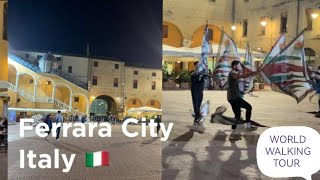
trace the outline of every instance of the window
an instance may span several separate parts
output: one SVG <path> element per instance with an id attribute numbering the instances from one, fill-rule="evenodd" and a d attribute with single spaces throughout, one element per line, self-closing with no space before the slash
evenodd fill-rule
<path id="1" fill-rule="evenodd" d="M 118 87 L 118 78 L 114 78 L 114 82 L 113 86 L 116 87 Z"/>
<path id="2" fill-rule="evenodd" d="M 152 72 L 152 76 L 156 76 L 156 72 Z"/>
<path id="3" fill-rule="evenodd" d="M 7 21 L 8 9 L 8 2 L 6 2 L 4 3 L 3 12 L 3 30 L 2 34 L 3 32 L 2 36 L 3 40 L 8 40 L 7 37 L 7 25 L 8 19 Z"/>
<path id="4" fill-rule="evenodd" d="M 59 64 L 58 69 L 61 70 L 62 68 L 61 64 L 60 66 Z"/>
<path id="5" fill-rule="evenodd" d="M 155 106 L 155 101 L 153 99 L 151 102 L 151 106 Z"/>
<path id="6" fill-rule="evenodd" d="M 133 99 L 132 102 L 133 105 L 136 105 L 136 99 Z"/>
<path id="7" fill-rule="evenodd" d="M 41 59 L 43 57 L 41 55 L 37 55 L 37 59 Z"/>
<path id="8" fill-rule="evenodd" d="M 134 71 L 134 75 L 138 75 L 138 71 Z"/>
<path id="9" fill-rule="evenodd" d="M 115 64 L 115 69 L 119 69 L 119 64 Z"/>
<path id="10" fill-rule="evenodd" d="M 25 54 L 25 58 L 27 58 L 27 60 L 30 56 L 30 54 Z"/>
<path id="11" fill-rule="evenodd" d="M 264 26 L 260 24 L 260 34 L 258 35 L 265 35 L 265 26 Z M 260 17 L 260 22 L 265 21 L 266 23 L 266 18 L 264 17 Z"/>
<path id="12" fill-rule="evenodd" d="M 60 57 L 56 57 L 56 58 L 57 61 L 61 61 L 62 58 Z"/>
<path id="13" fill-rule="evenodd" d="M 312 9 L 306 9 L 306 13 L 307 23 L 307 30 L 311 31 L 313 27 L 313 23 L 311 15 L 312 13 Z"/>
<path id="14" fill-rule="evenodd" d="M 92 83 L 92 85 L 97 85 L 97 76 L 93 76 Z"/>
<path id="15" fill-rule="evenodd" d="M 72 66 L 68 66 L 68 73 L 72 73 Z"/>
<path id="16" fill-rule="evenodd" d="M 156 82 L 154 81 L 152 81 L 152 90 L 155 90 L 156 88 Z"/>
<path id="17" fill-rule="evenodd" d="M 79 97 L 74 97 L 74 102 L 79 102 Z"/>
<path id="18" fill-rule="evenodd" d="M 247 36 L 248 26 L 248 21 L 249 20 L 245 19 L 243 21 L 243 32 L 242 33 L 243 37 L 246 37 Z"/>
<path id="19" fill-rule="evenodd" d="M 136 89 L 138 88 L 138 80 L 133 80 L 133 88 Z"/>
<path id="20" fill-rule="evenodd" d="M 285 33 L 287 32 L 287 24 L 288 14 L 286 11 L 285 13 L 281 13 L 281 19 L 280 24 L 281 22 L 280 26 L 281 30 L 280 28 L 280 33 L 286 32 Z"/>
<path id="21" fill-rule="evenodd" d="M 94 67 L 98 67 L 98 61 L 94 61 Z"/>
<path id="22" fill-rule="evenodd" d="M 310 65 L 312 61 L 315 61 L 316 57 L 315 58 L 316 54 L 315 51 L 313 49 L 309 48 L 304 48 L 305 52 L 306 62 Z"/>
<path id="23" fill-rule="evenodd" d="M 213 29 L 208 29 L 208 38 L 209 40 L 213 40 Z"/>
<path id="24" fill-rule="evenodd" d="M 163 27 L 162 32 L 163 37 L 161 38 L 168 38 L 168 26 L 166 25 L 161 26 Z"/>

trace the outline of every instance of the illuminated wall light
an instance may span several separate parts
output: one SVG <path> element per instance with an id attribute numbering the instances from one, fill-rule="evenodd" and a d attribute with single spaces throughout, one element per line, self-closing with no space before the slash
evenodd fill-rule
<path id="1" fill-rule="evenodd" d="M 234 25 L 232 27 L 231 25 L 231 30 L 234 30 L 232 31 L 236 30 L 237 27 Z"/>
<path id="2" fill-rule="evenodd" d="M 314 20 L 315 19 L 320 15 L 316 13 L 312 13 L 311 16 Z"/>
<path id="3" fill-rule="evenodd" d="M 268 25 L 267 24 L 267 23 L 264 19 L 262 22 L 261 20 L 261 25 L 264 26 Z"/>

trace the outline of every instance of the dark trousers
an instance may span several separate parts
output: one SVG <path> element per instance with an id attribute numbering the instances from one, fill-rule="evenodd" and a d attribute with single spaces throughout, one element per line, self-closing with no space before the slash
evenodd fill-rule
<path id="1" fill-rule="evenodd" d="M 59 139 L 60 131 L 61 127 L 58 127 L 57 129 L 57 133 L 56 140 Z"/>
<path id="2" fill-rule="evenodd" d="M 194 113 L 195 113 L 195 117 L 194 122 L 201 116 L 200 113 L 200 108 L 203 98 L 204 83 L 202 82 L 197 82 L 199 83 L 192 84 L 191 89 L 192 98 Z"/>
<path id="3" fill-rule="evenodd" d="M 244 122 L 250 122 L 251 120 L 251 118 L 252 106 L 247 102 L 241 98 L 237 98 L 237 99 L 228 100 L 229 103 L 231 104 L 233 112 L 234 112 L 236 121 L 239 121 L 241 116 L 241 108 L 247 109 L 246 110 L 246 121 Z M 236 129 L 236 125 L 232 125 L 232 129 Z"/>
<path id="4" fill-rule="evenodd" d="M 157 123 L 157 135 L 159 133 L 160 127 L 160 123 Z"/>
<path id="5" fill-rule="evenodd" d="M 48 129 L 50 130 L 45 132 L 48 134 L 47 137 L 51 134 L 51 129 Z"/>

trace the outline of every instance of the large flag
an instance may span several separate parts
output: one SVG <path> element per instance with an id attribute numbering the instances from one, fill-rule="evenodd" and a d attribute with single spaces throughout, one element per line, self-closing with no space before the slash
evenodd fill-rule
<path id="1" fill-rule="evenodd" d="M 231 61 L 235 60 L 239 60 L 239 57 L 236 46 L 232 39 L 223 31 L 222 31 L 218 50 L 217 54 L 217 58 L 218 62 L 213 72 L 213 80 L 218 83 L 222 88 L 226 85 L 228 76 L 231 70 L 230 63 Z"/>
<path id="2" fill-rule="evenodd" d="M 285 34 L 281 34 L 281 35 L 278 39 L 273 47 L 269 53 L 265 58 L 259 69 L 262 69 L 276 56 L 285 48 L 286 44 Z M 261 76 L 267 84 L 271 84 L 270 80 L 267 78 L 263 71 L 260 71 L 260 74 Z"/>
<path id="3" fill-rule="evenodd" d="M 243 69 L 247 70 L 253 72 L 251 71 L 255 71 L 255 70 L 252 54 L 250 53 L 249 44 L 247 44 L 245 57 L 243 65 L 244 65 L 244 68 Z M 244 93 L 248 93 L 252 88 L 253 87 L 253 83 L 254 77 L 249 77 L 244 79 Z"/>
<path id="4" fill-rule="evenodd" d="M 278 88 L 285 93 L 293 97 L 297 100 L 297 103 L 301 102 L 307 95 L 308 93 L 312 91 L 310 85 L 307 81 L 305 74 L 305 65 L 304 42 L 303 30 L 294 40 L 272 59 L 261 68 L 261 73 L 266 82 L 274 84 Z"/>
<path id="5" fill-rule="evenodd" d="M 201 55 L 197 68 L 197 72 L 209 73 L 208 66 L 208 62 L 207 58 L 209 54 L 212 54 L 212 47 L 209 38 L 209 32 L 208 23 L 205 28 L 202 43 L 202 50 Z"/>

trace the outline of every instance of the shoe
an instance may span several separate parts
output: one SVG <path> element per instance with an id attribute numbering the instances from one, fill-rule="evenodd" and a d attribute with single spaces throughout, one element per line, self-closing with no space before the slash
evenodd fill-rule
<path id="1" fill-rule="evenodd" d="M 242 139 L 242 135 L 240 134 L 230 134 L 229 136 L 229 140 L 234 140 L 232 141 L 241 140 Z"/>
<path id="2" fill-rule="evenodd" d="M 56 139 L 56 141 L 59 141 L 61 139 Z"/>
<path id="3" fill-rule="evenodd" d="M 245 127 L 245 130 L 248 131 L 253 131 L 257 130 L 257 126 L 252 125 L 249 127 Z"/>

